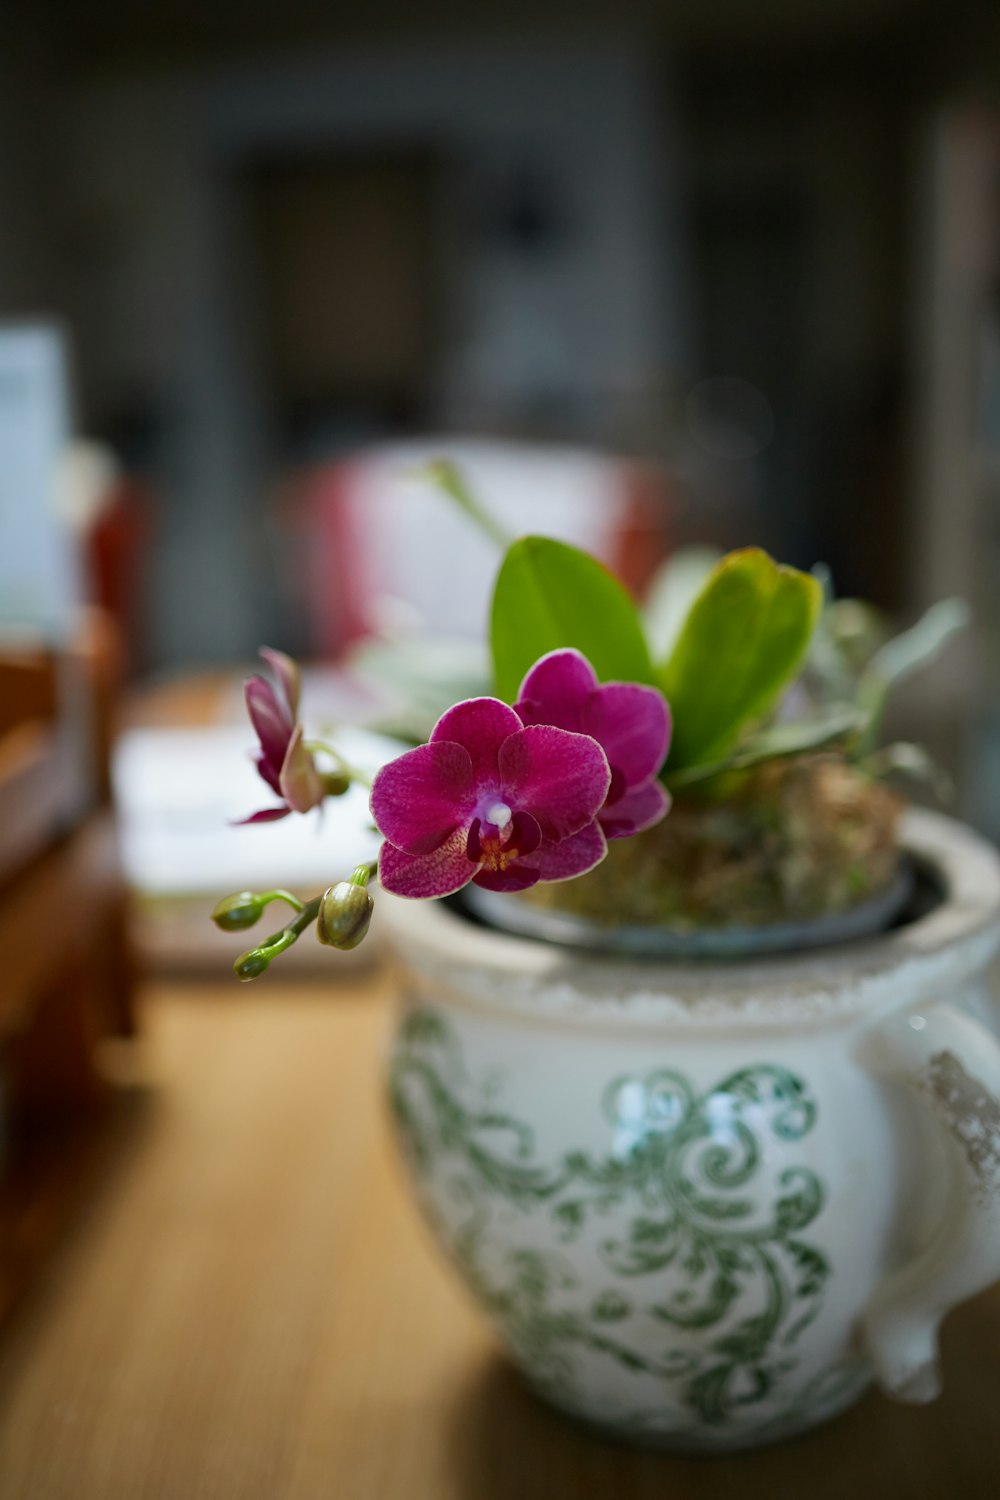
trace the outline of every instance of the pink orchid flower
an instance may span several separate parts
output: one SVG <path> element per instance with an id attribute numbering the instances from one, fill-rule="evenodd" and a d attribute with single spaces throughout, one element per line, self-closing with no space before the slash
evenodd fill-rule
<path id="1" fill-rule="evenodd" d="M 612 776 L 604 752 L 593 737 L 545 725 L 526 727 L 513 708 L 486 696 L 457 704 L 437 722 L 428 744 L 407 752 L 381 769 L 374 780 L 371 798 L 372 817 L 385 840 L 379 855 L 379 879 L 384 889 L 404 897 L 427 898 L 449 895 L 471 882 L 491 890 L 520 891 L 540 881 L 566 880 L 592 869 L 606 855 L 606 841 L 595 817 L 608 796 Z"/>
<path id="2" fill-rule="evenodd" d="M 259 740 L 259 749 L 255 758 L 258 772 L 271 789 L 283 800 L 280 806 L 260 810 L 239 822 L 254 823 L 274 821 L 294 812 L 303 813 L 318 805 L 324 797 L 325 789 L 311 753 L 303 746 L 303 728 L 297 721 L 301 679 L 296 663 L 284 653 L 265 647 L 259 653 L 273 671 L 274 683 L 261 676 L 251 676 L 245 684 L 246 707 Z"/>
<path id="3" fill-rule="evenodd" d="M 600 684 L 590 663 L 577 649 L 559 649 L 544 655 L 528 672 L 519 691 L 515 710 L 525 725 L 547 724 L 595 738 L 603 748 L 611 769 L 611 786 L 597 818 L 607 839 L 629 837 L 659 822 L 670 808 L 670 798 L 657 778 L 670 746 L 671 720 L 667 701 L 657 689 L 635 683 L 615 682 Z"/>

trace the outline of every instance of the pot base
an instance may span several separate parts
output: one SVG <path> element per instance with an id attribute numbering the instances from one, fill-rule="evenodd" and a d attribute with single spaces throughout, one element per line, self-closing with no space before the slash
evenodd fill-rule
<path id="1" fill-rule="evenodd" d="M 603 1419 L 574 1407 L 532 1379 L 530 1373 L 511 1359 L 512 1368 L 533 1396 L 573 1426 L 605 1441 L 683 1457 L 727 1457 L 788 1441 L 794 1441 L 842 1417 L 870 1393 L 874 1382 L 870 1370 L 853 1360 L 816 1381 L 814 1393 L 807 1394 L 794 1410 L 738 1431 L 687 1431 L 658 1429 L 654 1413 L 644 1421 L 632 1422 Z"/>

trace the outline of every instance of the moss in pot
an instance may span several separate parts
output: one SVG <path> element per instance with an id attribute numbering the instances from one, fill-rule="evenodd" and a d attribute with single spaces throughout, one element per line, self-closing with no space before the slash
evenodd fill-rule
<path id="1" fill-rule="evenodd" d="M 507 549 L 495 588 L 491 632 L 497 692 L 447 707 L 427 739 L 377 773 L 371 812 L 384 839 L 377 867 L 400 975 L 401 1007 L 390 1071 L 392 1106 L 413 1184 L 435 1233 L 526 1378 L 557 1406 L 635 1439 L 708 1452 L 744 1447 L 801 1431 L 854 1401 L 874 1374 L 896 1396 L 926 1400 L 936 1389 L 934 1338 L 940 1313 L 1000 1275 L 1000 1170 L 983 1141 L 1000 1143 L 1000 1048 L 958 1005 L 982 989 L 982 970 L 999 941 L 1000 885 L 993 853 L 948 819 L 906 815 L 880 773 L 923 764 L 913 748 L 875 749 L 887 687 L 945 640 L 960 612 L 947 605 L 898 642 L 849 652 L 819 581 L 748 549 L 719 560 L 679 606 L 669 641 L 652 647 L 636 604 L 593 558 L 547 538 L 526 538 Z M 303 738 L 294 665 L 272 653 L 275 681 L 248 687 L 263 776 L 281 801 L 262 816 L 308 810 L 357 775 L 331 748 Z M 309 903 L 280 892 L 240 893 L 216 909 L 220 926 L 247 928 L 271 900 L 293 899 L 295 918 L 237 961 L 239 977 L 255 978 L 319 916 L 322 940 L 349 948 L 367 931 L 375 866 L 365 866 Z M 935 871 L 942 894 L 934 910 L 858 941 L 858 931 L 890 924 L 909 894 L 898 861 L 900 843 Z M 586 924 L 594 951 L 518 935 L 514 912 Z M 722 940 L 723 963 L 696 947 L 666 959 L 657 940 L 616 955 L 614 935 L 629 930 Z M 747 955 L 747 934 L 766 932 L 792 949 L 791 927 L 813 944 L 800 954 Z M 460 899 L 491 903 L 489 927 L 452 909 Z M 860 912 L 866 928 L 822 929 L 819 948 L 811 924 L 853 922 Z"/>
<path id="2" fill-rule="evenodd" d="M 470 887 L 465 898 L 472 913 L 509 930 L 584 946 L 687 956 L 739 956 L 753 952 L 782 951 L 847 940 L 884 927 L 903 909 L 912 887 L 912 872 L 899 853 L 898 830 L 904 801 L 885 784 L 862 775 L 838 757 L 819 754 L 766 765 L 746 773 L 721 802 L 691 795 L 675 799 L 669 818 L 632 840 L 610 842 L 607 856 L 596 869 L 570 884 L 539 884 L 523 894 L 502 899 Z"/>

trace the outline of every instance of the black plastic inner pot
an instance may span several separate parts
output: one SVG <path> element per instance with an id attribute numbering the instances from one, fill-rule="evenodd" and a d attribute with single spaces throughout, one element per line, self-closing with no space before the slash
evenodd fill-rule
<path id="1" fill-rule="evenodd" d="M 929 863 L 909 854 L 902 856 L 896 877 L 885 893 L 846 912 L 805 921 L 736 928 L 679 929 L 670 927 L 604 926 L 581 916 L 536 907 L 514 897 L 470 887 L 445 900 L 445 904 L 465 921 L 488 930 L 506 932 L 521 939 L 622 958 L 716 962 L 817 950 L 864 940 L 883 932 L 902 928 L 924 918 L 947 898 L 941 874 Z"/>

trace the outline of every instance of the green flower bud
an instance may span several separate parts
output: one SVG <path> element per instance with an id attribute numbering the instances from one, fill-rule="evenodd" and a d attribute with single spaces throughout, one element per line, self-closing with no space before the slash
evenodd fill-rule
<path id="1" fill-rule="evenodd" d="M 317 921 L 317 936 L 321 942 L 343 951 L 352 949 L 359 945 L 367 933 L 373 908 L 373 900 L 365 888 L 350 882 L 342 881 L 325 891 L 320 906 Z"/>
<path id="2" fill-rule="evenodd" d="M 246 929 L 254 925 L 260 917 L 266 903 L 256 893 L 249 891 L 243 891 L 226 897 L 217 904 L 211 915 L 214 922 L 222 931 L 237 931 Z"/>
<path id="3" fill-rule="evenodd" d="M 343 795 L 351 788 L 351 778 L 343 772 L 329 772 L 322 775 L 321 779 L 325 795 L 335 797 Z"/>
<path id="4" fill-rule="evenodd" d="M 234 973 L 243 983 L 257 978 L 269 967 L 270 958 L 259 948 L 247 952 L 240 956 L 233 965 Z"/>

